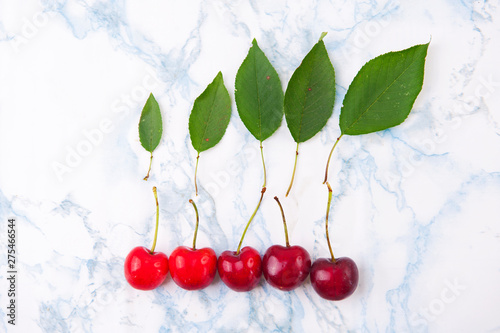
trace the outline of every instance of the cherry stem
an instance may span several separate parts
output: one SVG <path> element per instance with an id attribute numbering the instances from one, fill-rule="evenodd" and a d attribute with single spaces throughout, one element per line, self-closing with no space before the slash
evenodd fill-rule
<path id="1" fill-rule="evenodd" d="M 281 211 L 284 227 L 285 236 L 286 242 L 286 247 L 290 247 L 289 242 L 289 240 L 287 226 L 284 211 L 280 202 L 277 196 L 274 197 L 274 198 L 277 202 Z"/>
<path id="2" fill-rule="evenodd" d="M 343 135 L 342 133 L 336 140 L 336 141 L 333 146 L 331 150 L 327 161 L 325 173 L 325 176 L 323 184 L 327 183 L 328 179 L 328 172 L 330 160 L 333 152 L 339 141 Z"/>
<path id="3" fill-rule="evenodd" d="M 200 155 L 199 156 L 199 151 L 198 154 L 196 158 L 195 172 L 194 176 L 194 180 L 196 196 L 198 196 L 197 178 L 198 163 Z"/>
<path id="4" fill-rule="evenodd" d="M 144 178 L 143 180 L 147 181 L 149 178 L 152 165 L 153 155 L 152 151 L 151 154 L 149 168 L 147 174 Z"/>
<path id="5" fill-rule="evenodd" d="M 261 204 L 264 194 L 266 191 L 267 176 L 266 175 L 266 168 L 264 158 L 262 141 L 260 141 L 260 147 L 262 163 L 263 165 L 264 181 L 261 192 L 261 196 L 256 208 L 248 221 L 243 233 L 241 239 L 237 248 L 236 254 L 239 254 L 243 241 L 244 238 L 248 228 L 249 228 L 251 222 L 255 216 Z"/>
<path id="6" fill-rule="evenodd" d="M 196 224 L 194 233 L 193 244 L 193 250 L 197 249 L 196 248 L 196 244 L 197 234 L 199 223 L 199 217 L 198 210 L 196 205 L 192 199 L 189 199 L 189 201 L 193 206 L 195 211 L 196 217 Z"/>
<path id="7" fill-rule="evenodd" d="M 262 187 L 265 188 L 266 186 L 266 178 L 267 180 L 266 172 L 266 168 L 264 160 L 263 148 L 262 141 L 260 141 L 260 145 L 261 157 L 263 166 L 264 182 Z"/>
<path id="8" fill-rule="evenodd" d="M 329 193 L 328 194 L 328 199 L 326 215 L 325 228 L 326 226 L 326 236 L 327 242 L 331 256 L 332 260 L 335 264 L 336 261 L 335 258 L 333 254 L 332 248 L 330 242 L 328 228 L 329 213 L 331 205 L 332 197 L 332 189 L 329 183 L 327 181 L 326 184 L 328 188 Z"/>
<path id="9" fill-rule="evenodd" d="M 257 206 L 254 211 L 249 220 L 245 228 L 238 246 L 237 249 L 236 254 L 239 254 L 240 252 L 241 246 L 246 233 L 248 228 L 249 228 L 251 222 L 255 216 L 259 208 L 263 198 L 264 194 L 266 191 L 266 187 L 263 187 L 261 191 L 261 196 Z"/>
<path id="10" fill-rule="evenodd" d="M 296 171 L 297 161 L 299 153 L 298 151 L 299 145 L 299 143 L 297 143 L 295 159 L 293 171 L 291 181 L 285 196 L 287 197 L 289 194 L 291 190 L 294 180 L 295 173 Z"/>
<path id="11" fill-rule="evenodd" d="M 156 223 L 154 239 L 152 247 L 150 251 L 151 254 L 153 254 L 156 245 L 158 229 L 159 221 L 159 209 L 157 192 L 157 188 L 155 187 L 153 187 L 153 191 L 156 203 Z"/>

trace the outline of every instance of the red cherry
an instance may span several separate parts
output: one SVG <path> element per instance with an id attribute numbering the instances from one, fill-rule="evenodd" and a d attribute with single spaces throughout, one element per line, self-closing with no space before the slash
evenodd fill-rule
<path id="1" fill-rule="evenodd" d="M 359 278 L 359 271 L 354 261 L 347 257 L 343 257 L 335 259 L 329 238 L 328 225 L 330 207 L 332 199 L 332 189 L 327 180 L 327 174 L 324 179 L 328 189 L 328 199 L 325 223 L 325 231 L 327 243 L 330 253 L 332 259 L 321 258 L 315 261 L 311 268 L 310 276 L 313 289 L 322 297 L 328 300 L 341 300 L 351 295 L 357 287 Z M 340 138 L 340 136 L 332 149 L 332 152 Z"/>
<path id="2" fill-rule="evenodd" d="M 314 262 L 311 268 L 311 283 L 315 291 L 322 297 L 328 300 L 333 300 L 335 301 L 344 299 L 352 294 L 355 290 L 357 288 L 359 276 L 358 269 L 354 261 L 347 257 L 342 257 L 332 261 L 331 259 L 321 258 Z"/>
<path id="3" fill-rule="evenodd" d="M 261 192 L 260 199 L 244 230 L 236 251 L 224 251 L 220 256 L 218 260 L 218 271 L 222 281 L 232 290 L 240 292 L 249 291 L 256 287 L 260 281 L 262 273 L 262 260 L 258 251 L 251 247 L 241 247 L 246 233 L 261 204 L 265 191 L 266 193 L 265 180 Z M 261 153 L 262 151 L 262 144 L 261 146 Z"/>
<path id="4" fill-rule="evenodd" d="M 157 288 L 165 279 L 169 270 L 167 257 L 164 253 L 156 252 L 151 253 L 146 247 L 138 246 L 131 250 L 131 251 L 127 256 L 125 260 L 124 269 L 125 277 L 131 286 L 140 290 L 151 290 Z"/>
<path id="5" fill-rule="evenodd" d="M 262 263 L 260 255 L 254 248 L 248 246 L 242 248 L 240 252 L 234 251 L 224 251 L 220 256 L 218 260 L 218 270 L 221 280 L 232 290 L 240 292 L 250 291 L 258 285 L 262 274 Z"/>
<path id="6" fill-rule="evenodd" d="M 263 257 L 263 274 L 267 282 L 272 286 L 280 290 L 289 291 L 294 289 L 301 285 L 308 275 L 311 267 L 311 260 L 309 254 L 303 247 L 297 246 L 290 246 L 286 247 L 279 245 L 270 246 Z"/>
<path id="7" fill-rule="evenodd" d="M 156 203 L 156 224 L 153 245 L 151 250 L 141 246 L 134 248 L 127 256 L 124 263 L 124 274 L 126 279 L 132 287 L 142 290 L 152 290 L 159 286 L 165 279 L 168 272 L 168 257 L 163 253 L 154 251 L 156 244 L 159 221 L 159 207 L 156 187 L 153 187 L 153 191 Z"/>
<path id="8" fill-rule="evenodd" d="M 194 250 L 185 246 L 180 246 L 173 251 L 170 257 L 170 270 L 173 281 L 182 288 L 188 290 L 197 290 L 202 289 L 210 285 L 215 277 L 217 264 L 217 257 L 213 249 L 207 248 L 198 249 Z"/>
<path id="9" fill-rule="evenodd" d="M 289 241 L 285 215 L 279 199 L 275 196 L 274 198 L 278 204 L 282 215 L 286 243 L 286 247 L 278 245 L 271 246 L 266 252 L 263 258 L 263 273 L 266 280 L 270 285 L 280 290 L 289 291 L 294 289 L 301 285 L 308 275 L 311 267 L 311 260 L 308 252 L 303 247 L 297 246 L 290 246 Z"/>

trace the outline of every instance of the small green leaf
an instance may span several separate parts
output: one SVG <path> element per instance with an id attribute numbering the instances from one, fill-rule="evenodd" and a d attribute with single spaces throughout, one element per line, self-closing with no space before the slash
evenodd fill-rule
<path id="1" fill-rule="evenodd" d="M 320 40 L 303 59 L 301 64 L 294 72 L 289 82 L 285 93 L 284 102 L 284 110 L 287 124 L 292 136 L 297 143 L 304 142 L 311 138 L 323 128 L 332 114 L 335 97 L 335 73 L 322 39 Z"/>
<path id="2" fill-rule="evenodd" d="M 342 134 L 357 135 L 380 131 L 398 125 L 406 119 L 412 108 L 414 102 L 421 90 L 423 82 L 425 59 L 429 43 L 417 45 L 401 51 L 383 54 L 367 62 L 360 70 L 353 80 L 346 93 L 340 115 L 340 128 Z"/>
<path id="3" fill-rule="evenodd" d="M 264 53 L 259 47 L 255 39 L 254 39 L 247 55 L 240 67 L 237 73 L 235 83 L 235 99 L 239 115 L 245 126 L 256 139 L 262 142 L 273 134 L 280 127 L 283 116 L 283 92 L 280 80 L 276 71 Z"/>
<path id="4" fill-rule="evenodd" d="M 214 146 L 222 139 L 230 120 L 231 112 L 231 103 L 229 94 L 224 85 L 222 74 L 220 71 L 212 82 L 207 87 L 203 93 L 195 100 L 189 119 L 189 130 L 192 144 L 195 150 L 199 153 L 208 149 Z"/>
<path id="5" fill-rule="evenodd" d="M 159 143 L 162 135 L 162 119 L 160 109 L 158 104 L 152 93 L 151 93 L 144 106 L 141 115 L 139 123 L 139 136 L 141 144 L 147 151 L 152 153 Z"/>

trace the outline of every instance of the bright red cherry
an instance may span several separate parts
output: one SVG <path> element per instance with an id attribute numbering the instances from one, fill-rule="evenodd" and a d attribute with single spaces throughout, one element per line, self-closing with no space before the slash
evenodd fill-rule
<path id="1" fill-rule="evenodd" d="M 263 258 L 263 274 L 265 279 L 271 286 L 284 291 L 289 291 L 294 289 L 301 285 L 308 275 L 311 267 L 311 260 L 308 252 L 302 246 L 290 246 L 284 212 L 278 198 L 274 197 L 280 208 L 282 215 L 285 233 L 286 247 L 279 245 L 274 245 L 268 248 Z"/>
<path id="2" fill-rule="evenodd" d="M 315 291 L 322 297 L 328 300 L 332 300 L 336 301 L 344 299 L 352 294 L 355 290 L 357 288 L 359 276 L 358 269 L 354 261 L 347 257 L 342 257 L 332 261 L 331 259 L 321 258 L 315 261 L 311 269 L 311 283 Z"/>
<path id="3" fill-rule="evenodd" d="M 165 279 L 169 270 L 168 263 L 168 258 L 164 253 L 158 252 L 154 252 L 157 238 L 159 219 L 159 208 L 157 196 L 157 191 L 156 187 L 153 187 L 153 191 L 156 203 L 156 225 L 153 245 L 151 250 L 141 246 L 135 247 L 127 256 L 124 263 L 124 274 L 126 279 L 132 287 L 141 290 L 151 290 L 157 288 Z"/>
<path id="4" fill-rule="evenodd" d="M 140 290 L 152 290 L 158 287 L 165 279 L 169 269 L 167 256 L 163 253 L 159 252 L 155 252 L 151 253 L 146 247 L 138 246 L 133 249 L 127 256 L 125 260 L 124 269 L 125 277 L 131 286 Z"/>
<path id="5" fill-rule="evenodd" d="M 354 261 L 347 257 L 335 259 L 330 243 L 328 229 L 328 221 L 329 213 L 332 197 L 332 190 L 325 176 L 325 182 L 328 188 L 329 193 L 328 200 L 325 225 L 327 242 L 332 259 L 321 258 L 315 261 L 311 268 L 310 277 L 313 288 L 320 296 L 326 299 L 335 301 L 344 299 L 352 294 L 357 287 L 359 278 L 359 271 Z"/>
<path id="6" fill-rule="evenodd" d="M 170 260 L 170 269 L 172 278 L 175 283 L 182 288 L 188 290 L 197 290 L 205 288 L 211 284 L 215 276 L 217 269 L 217 257 L 213 249 L 209 248 L 194 249 L 184 246 L 179 246 L 171 253 Z"/>
<path id="7" fill-rule="evenodd" d="M 205 288 L 211 284 L 215 276 L 217 269 L 217 257 L 213 249 L 209 248 L 196 249 L 196 239 L 199 221 L 199 217 L 197 208 L 194 202 L 190 198 L 189 202 L 192 203 L 196 213 L 196 224 L 193 242 L 193 248 L 182 246 L 177 247 L 171 254 L 170 259 L 170 269 L 172 278 L 177 285 L 186 290 L 197 290 Z"/>
<path id="8" fill-rule="evenodd" d="M 242 248 L 241 251 L 225 251 L 219 256 L 218 263 L 218 270 L 221 280 L 231 289 L 238 292 L 250 291 L 259 284 L 262 272 L 262 264 L 260 255 L 257 250 L 248 246 Z"/>

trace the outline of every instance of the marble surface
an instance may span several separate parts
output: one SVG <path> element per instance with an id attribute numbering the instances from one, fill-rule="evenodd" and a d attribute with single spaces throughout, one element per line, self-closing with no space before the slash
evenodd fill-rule
<path id="1" fill-rule="evenodd" d="M 500 1 L 411 0 L 333 1 L 91 1 L 24 1 L 0 0 L 0 281 L 0 331 L 22 332 L 499 332 L 500 281 L 500 65 Z M 351 80 L 364 63 L 377 55 L 431 41 L 427 57 L 424 86 L 408 119 L 402 125 L 379 133 L 342 138 L 332 159 L 329 179 L 335 191 L 330 232 L 335 255 L 354 258 L 360 270 L 359 287 L 350 298 L 336 303 L 320 299 L 308 281 L 294 292 L 279 292 L 263 282 L 250 293 L 233 293 L 217 277 L 212 285 L 203 291 L 183 291 L 169 277 L 161 287 L 148 293 L 130 288 L 123 276 L 124 257 L 136 245 L 152 245 L 155 209 L 151 186 L 158 186 L 161 218 L 157 249 L 168 254 L 177 246 L 191 244 L 195 216 L 187 200 L 194 197 L 193 173 L 196 154 L 188 138 L 188 116 L 194 100 L 220 70 L 233 100 L 232 118 L 221 144 L 201 154 L 199 176 L 200 195 L 196 198 L 201 216 L 198 246 L 212 246 L 217 254 L 236 247 L 244 227 L 257 202 L 263 177 L 258 144 L 241 123 L 234 104 L 234 77 L 255 37 L 281 77 L 284 88 L 295 68 L 323 31 L 329 32 L 324 41 L 336 71 L 337 95 L 333 116 L 321 133 L 301 146 L 293 194 L 284 199 L 296 148 L 285 124 L 263 144 L 268 170 L 268 191 L 243 243 L 264 252 L 271 244 L 285 244 L 280 213 L 272 197 L 280 196 L 288 219 L 291 243 L 305 247 L 314 259 L 328 256 L 324 230 L 327 191 L 322 181 L 327 155 L 339 132 L 338 121 L 341 101 Z M 154 156 L 151 180 L 143 182 L 150 156 L 139 144 L 137 128 L 140 112 L 149 92 L 156 95 L 164 117 L 164 136 Z M 17 326 L 7 324 L 7 219 L 17 219 Z"/>

